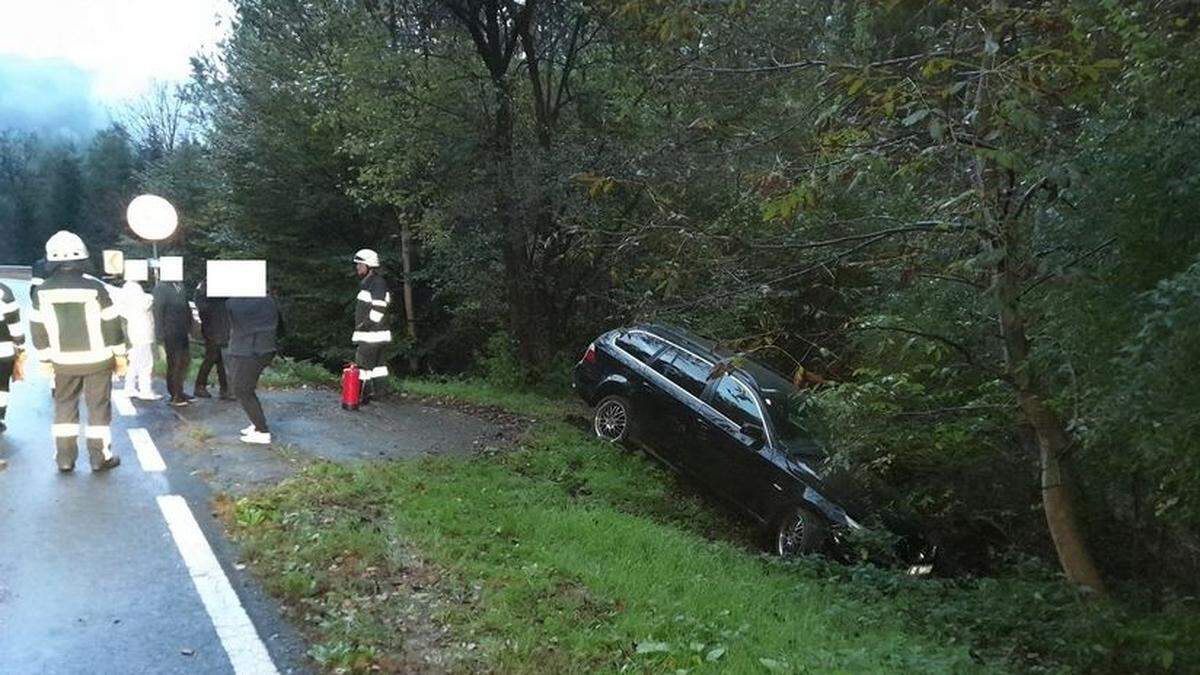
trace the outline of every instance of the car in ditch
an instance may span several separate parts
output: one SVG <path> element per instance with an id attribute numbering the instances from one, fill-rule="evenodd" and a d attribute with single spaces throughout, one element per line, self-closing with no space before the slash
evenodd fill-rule
<path id="1" fill-rule="evenodd" d="M 592 427 L 597 437 L 616 443 L 635 442 L 678 473 L 688 476 L 748 514 L 764 527 L 770 550 L 784 557 L 829 550 L 832 539 L 862 526 L 849 514 L 820 473 L 825 453 L 821 443 L 807 426 L 803 393 L 783 377 L 749 358 L 725 351 L 713 342 L 676 327 L 659 324 L 642 324 L 607 332 L 591 343 L 573 371 L 573 387 L 594 410 Z"/>

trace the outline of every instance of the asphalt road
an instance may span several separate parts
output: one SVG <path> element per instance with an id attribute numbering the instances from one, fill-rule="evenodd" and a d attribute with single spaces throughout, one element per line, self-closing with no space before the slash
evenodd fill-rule
<path id="1" fill-rule="evenodd" d="M 59 474 L 54 464 L 50 428 L 52 416 L 49 382 L 36 376 L 13 387 L 8 416 L 9 431 L 0 437 L 0 455 L 10 466 L 0 473 L 0 673 L 280 673 L 303 672 L 303 643 L 280 619 L 275 606 L 236 565 L 236 555 L 208 508 L 210 494 L 204 483 L 173 464 L 180 451 L 162 443 L 155 433 L 173 422 L 172 412 L 159 402 L 114 405 L 113 446 L 123 465 L 109 473 L 91 473 L 83 447 L 74 474 Z M 18 297 L 28 307 L 28 282 L 5 279 Z"/>

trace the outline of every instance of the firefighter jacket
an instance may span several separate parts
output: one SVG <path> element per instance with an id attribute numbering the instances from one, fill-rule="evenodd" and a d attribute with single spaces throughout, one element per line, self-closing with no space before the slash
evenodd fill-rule
<path id="1" fill-rule="evenodd" d="M 368 344 L 391 343 L 392 337 L 387 322 L 387 314 L 391 299 L 386 281 L 378 271 L 373 270 L 362 280 L 357 298 L 355 313 L 355 330 L 351 340 L 356 344 Z"/>
<path id="2" fill-rule="evenodd" d="M 0 282 L 0 360 L 9 360 L 15 357 L 18 349 L 23 347 L 25 336 L 24 330 L 20 322 L 20 313 L 19 306 L 14 295 L 9 287 Z"/>
<path id="3" fill-rule="evenodd" d="M 66 375 L 85 375 L 111 368 L 113 356 L 124 356 L 126 349 L 119 311 L 104 284 L 76 269 L 60 267 L 41 285 L 33 296 L 30 316 L 31 336 L 40 360 L 52 362 L 57 372 Z"/>

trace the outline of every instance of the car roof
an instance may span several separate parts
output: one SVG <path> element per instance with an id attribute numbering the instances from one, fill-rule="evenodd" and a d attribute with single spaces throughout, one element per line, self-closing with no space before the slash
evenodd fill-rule
<path id="1" fill-rule="evenodd" d="M 738 353 L 722 347 L 715 341 L 695 334 L 683 328 L 667 324 L 654 322 L 631 325 L 628 330 L 643 330 L 660 336 L 669 341 L 708 357 L 715 361 L 722 361 L 739 355 Z M 740 360 L 734 370 L 763 394 L 775 392 L 794 393 L 798 390 L 788 379 L 749 356 L 741 355 Z"/>

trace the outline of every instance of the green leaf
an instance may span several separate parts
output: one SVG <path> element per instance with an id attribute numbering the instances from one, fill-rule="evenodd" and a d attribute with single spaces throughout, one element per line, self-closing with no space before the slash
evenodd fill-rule
<path id="1" fill-rule="evenodd" d="M 671 644 L 662 642 L 645 641 L 637 644 L 635 653 L 640 654 L 669 653 L 671 650 Z"/>
<path id="2" fill-rule="evenodd" d="M 786 662 L 767 658 L 760 658 L 759 663 L 765 667 L 769 671 L 775 673 L 792 673 L 790 665 Z"/>
<path id="3" fill-rule="evenodd" d="M 723 646 L 718 646 L 709 651 L 706 655 L 705 659 L 709 662 L 715 662 L 721 659 L 726 652 L 726 648 Z"/>
<path id="4" fill-rule="evenodd" d="M 902 122 L 903 125 L 907 127 L 918 123 L 928 117 L 931 112 L 929 109 L 922 109 L 913 112 L 906 116 Z"/>

